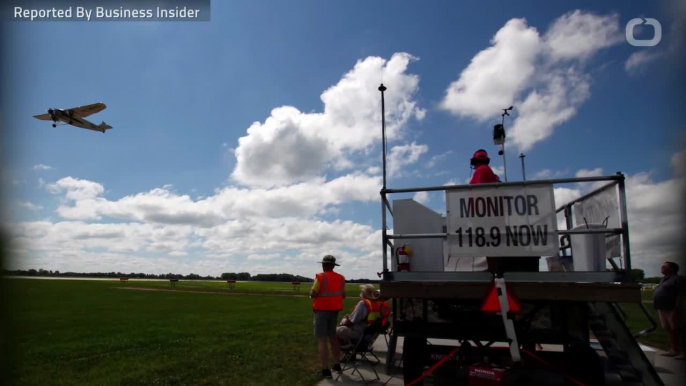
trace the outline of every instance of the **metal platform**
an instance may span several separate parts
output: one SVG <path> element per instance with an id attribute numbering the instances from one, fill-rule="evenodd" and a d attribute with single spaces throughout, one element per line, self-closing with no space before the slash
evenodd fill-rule
<path id="1" fill-rule="evenodd" d="M 528 282 L 508 281 L 508 287 L 518 299 L 525 301 L 585 301 L 631 303 L 641 302 L 640 285 L 629 283 L 583 283 L 551 282 Z M 430 281 L 394 281 L 380 283 L 382 296 L 389 298 L 402 299 L 452 299 L 456 300 L 483 299 L 492 283 L 475 281 L 450 282 Z"/>

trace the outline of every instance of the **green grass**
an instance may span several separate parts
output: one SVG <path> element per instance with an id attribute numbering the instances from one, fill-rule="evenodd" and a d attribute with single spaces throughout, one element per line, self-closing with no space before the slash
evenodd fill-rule
<path id="1" fill-rule="evenodd" d="M 665 331 L 661 326 L 659 316 L 656 310 L 653 309 L 652 302 L 654 294 L 654 290 L 641 290 L 641 298 L 644 304 L 654 319 L 657 325 L 656 330 L 638 339 L 640 343 L 658 348 L 664 350 L 669 350 L 669 345 L 667 335 Z M 626 323 L 633 334 L 648 328 L 650 324 L 646 316 L 637 304 L 621 304 L 627 316 Z"/>
<path id="2" fill-rule="evenodd" d="M 641 297 L 643 301 L 648 301 L 652 302 L 654 294 L 654 290 L 642 290 L 641 293 Z"/>
<path id="3" fill-rule="evenodd" d="M 2 280 L 12 293 L 11 309 L 14 353 L 10 369 L 18 385 L 122 385 L 313 385 L 318 380 L 315 376 L 318 366 L 316 342 L 313 336 L 311 302 L 308 297 L 280 296 L 230 296 L 181 292 L 134 291 L 115 289 L 123 283 L 104 281 L 24 280 Z M 169 290 L 169 282 L 137 282 L 136 286 L 165 286 Z M 180 282 L 176 289 L 186 290 L 194 284 Z M 356 300 L 352 298 L 346 301 L 345 309 L 350 309 Z"/>
<path id="4" fill-rule="evenodd" d="M 118 283 L 122 286 L 164 289 L 171 289 L 187 291 L 231 292 L 238 293 L 263 294 L 286 294 L 307 296 L 313 283 L 307 283 L 303 282 L 300 287 L 300 291 L 295 291 L 291 282 L 236 282 L 233 289 L 229 288 L 229 284 L 225 281 L 201 281 L 181 280 L 172 287 L 170 281 L 147 281 L 135 279 L 129 279 L 129 281 Z M 349 296 L 356 296 L 360 293 L 359 284 L 346 284 L 346 290 Z"/>
<path id="5" fill-rule="evenodd" d="M 10 289 L 11 301 L 7 314 L 11 316 L 12 360 L 2 366 L 12 372 L 16 384 L 25 385 L 281 385 L 313 385 L 319 379 L 315 376 L 318 366 L 316 342 L 312 333 L 312 300 L 306 297 L 310 285 L 303 284 L 299 296 L 251 296 L 190 293 L 186 291 L 269 293 L 295 294 L 290 283 L 237 283 L 236 289 L 230 290 L 225 282 L 201 282 L 181 281 L 173 289 L 168 282 L 149 282 L 133 280 L 128 282 L 4 279 L 2 285 Z M 624 309 L 628 316 L 627 323 L 632 332 L 641 331 L 649 324 L 636 304 L 624 304 Z M 642 343 L 665 349 L 668 341 L 664 332 L 659 326 L 656 331 L 641 339 Z M 358 285 L 350 284 L 343 314 L 348 312 L 357 300 Z M 139 287 L 165 289 L 174 291 L 149 291 L 121 290 L 114 287 Z"/>
<path id="6" fill-rule="evenodd" d="M 646 345 L 658 348 L 662 350 L 669 350 L 669 347 L 667 335 L 664 329 L 662 329 L 657 311 L 653 310 L 651 304 L 644 303 L 656 322 L 657 326 L 656 330 L 640 338 L 639 337 L 639 342 Z M 636 333 L 650 326 L 650 324 L 646 316 L 637 304 L 621 304 L 627 316 L 626 323 L 632 333 Z"/>

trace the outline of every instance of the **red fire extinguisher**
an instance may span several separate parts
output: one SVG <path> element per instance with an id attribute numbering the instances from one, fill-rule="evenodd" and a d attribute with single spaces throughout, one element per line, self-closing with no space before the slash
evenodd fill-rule
<path id="1" fill-rule="evenodd" d="M 403 244 L 403 246 L 399 247 L 396 251 L 396 260 L 399 272 L 410 272 L 410 256 L 412 256 L 412 250 L 407 245 Z"/>

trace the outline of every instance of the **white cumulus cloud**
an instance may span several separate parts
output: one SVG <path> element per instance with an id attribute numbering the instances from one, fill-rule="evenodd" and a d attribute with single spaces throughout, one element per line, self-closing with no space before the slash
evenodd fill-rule
<path id="1" fill-rule="evenodd" d="M 535 28 L 528 27 L 524 19 L 511 19 L 499 30 L 491 41 L 491 46 L 475 55 L 468 67 L 462 71 L 458 80 L 451 83 L 441 104 L 443 108 L 462 116 L 468 116 L 483 120 L 490 118 L 501 109 L 508 107 L 527 84 L 535 69 L 535 57 L 541 50 L 541 43 L 539 35 Z"/>
<path id="2" fill-rule="evenodd" d="M 552 135 L 554 128 L 574 116 L 578 108 L 590 95 L 590 76 L 583 72 L 584 64 L 601 50 L 621 42 L 617 15 L 603 16 L 576 10 L 563 15 L 554 21 L 543 35 L 523 19 L 510 19 L 494 36 L 489 47 L 476 54 L 468 66 L 461 73 L 458 79 L 450 84 L 441 105 L 445 109 L 461 117 L 469 117 L 481 122 L 498 116 L 504 108 L 514 104 L 515 120 L 508 131 L 508 137 L 520 150 L 525 151 Z"/>
<path id="3" fill-rule="evenodd" d="M 586 169 L 582 169 L 576 172 L 575 176 L 578 178 L 589 177 L 593 177 L 602 176 L 603 174 L 603 169 L 601 168 L 597 168 L 590 170 Z"/>
<path id="4" fill-rule="evenodd" d="M 650 63 L 664 56 L 664 52 L 660 51 L 651 50 L 643 49 L 645 50 L 638 51 L 631 54 L 625 63 L 625 70 L 631 75 L 635 75 L 639 73 L 645 69 Z"/>
<path id="5" fill-rule="evenodd" d="M 443 162 L 447 157 L 453 153 L 453 152 L 454 151 L 450 150 L 440 154 L 432 156 L 430 160 L 425 164 L 425 168 L 430 169 L 434 167 L 441 162 Z"/>
<path id="6" fill-rule="evenodd" d="M 183 224 L 207 227 L 219 225 L 230 219 L 253 217 L 303 217 L 312 216 L 343 203 L 355 201 L 368 202 L 378 199 L 378 193 L 381 188 L 381 181 L 379 177 L 357 173 L 345 175 L 329 181 L 319 178 L 297 184 L 271 189 L 250 189 L 231 186 L 217 190 L 215 195 L 194 201 L 189 195 L 181 195 L 171 191 L 171 185 L 124 197 L 113 202 L 100 196 L 104 191 L 104 187 L 95 182 L 67 177 L 48 185 L 48 190 L 55 194 L 63 192 L 70 203 L 59 206 L 57 212 L 64 218 L 74 220 L 99 220 L 104 216 L 118 219 L 163 224 Z"/>
<path id="7" fill-rule="evenodd" d="M 413 198 L 413 199 L 418 202 L 422 204 L 426 204 L 427 203 L 429 199 L 428 192 L 424 191 L 420 192 L 416 192 Z"/>
<path id="8" fill-rule="evenodd" d="M 86 180 L 69 177 L 61 179 L 55 183 L 46 185 L 47 190 L 51 193 L 58 194 L 66 191 L 66 198 L 72 200 L 81 200 L 92 199 L 104 193 L 104 189 L 102 185 L 98 183 Z"/>
<path id="9" fill-rule="evenodd" d="M 369 57 L 358 62 L 339 82 L 322 93 L 321 98 L 324 108 L 322 113 L 305 113 L 292 106 L 276 107 L 264 122 L 255 122 L 248 128 L 246 136 L 240 138 L 235 153 L 237 163 L 231 176 L 236 181 L 247 186 L 267 188 L 305 181 L 318 176 L 328 165 L 338 170 L 344 170 L 353 166 L 348 157 L 351 153 L 367 149 L 381 139 L 381 120 L 379 84 L 383 82 L 388 89 L 385 99 L 387 136 L 390 141 L 401 138 L 403 127 L 411 118 L 422 119 L 425 113 L 413 98 L 418 89 L 419 77 L 405 73 L 411 61 L 417 59 L 406 53 L 395 53 L 389 61 L 378 57 Z"/>
<path id="10" fill-rule="evenodd" d="M 394 146 L 388 155 L 388 173 L 389 177 L 403 175 L 402 167 L 415 163 L 419 160 L 420 156 L 428 151 L 428 145 L 420 145 L 413 142 L 413 143 L 405 145 Z"/>
<path id="11" fill-rule="evenodd" d="M 567 59 L 588 58 L 600 50 L 622 42 L 624 38 L 619 28 L 618 15 L 603 16 L 576 10 L 562 16 L 555 20 L 548 30 L 544 38 L 546 54 L 556 60 Z"/>
<path id="12" fill-rule="evenodd" d="M 21 207 L 25 208 L 29 210 L 34 211 L 42 210 L 43 208 L 42 206 L 33 204 L 34 203 L 28 202 L 19 201 L 17 204 Z"/>

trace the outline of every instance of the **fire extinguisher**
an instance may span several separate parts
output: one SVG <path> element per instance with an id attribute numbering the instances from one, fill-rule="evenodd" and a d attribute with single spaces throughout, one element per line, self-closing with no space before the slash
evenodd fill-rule
<path id="1" fill-rule="evenodd" d="M 396 250 L 396 260 L 399 272 L 410 272 L 410 256 L 412 256 L 412 250 L 406 245 L 404 244 Z"/>

